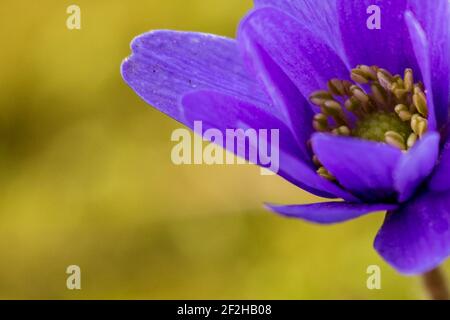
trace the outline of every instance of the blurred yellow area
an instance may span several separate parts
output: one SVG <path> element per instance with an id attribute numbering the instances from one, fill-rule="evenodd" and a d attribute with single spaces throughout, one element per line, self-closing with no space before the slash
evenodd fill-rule
<path id="1" fill-rule="evenodd" d="M 129 44 L 134 36 L 152 29 L 173 29 L 201 31 L 233 36 L 240 19 L 252 5 L 251 0 L 129 0 L 78 0 L 74 3 L 81 8 L 81 30 L 66 29 L 67 8 L 73 2 L 52 0 L 34 1 L 17 0 L 0 2 L 0 32 L 2 41 L 0 60 L 0 298 L 15 299 L 198 299 L 317 299 L 363 299 L 422 298 L 419 280 L 400 276 L 378 257 L 371 244 L 384 216 L 377 214 L 337 226 L 321 227 L 279 217 L 263 209 L 263 202 L 288 203 L 304 203 L 318 200 L 278 177 L 260 175 L 257 166 L 175 166 L 169 159 L 174 143 L 170 141 L 171 132 L 182 125 L 145 104 L 121 79 L 119 69 L 121 62 L 130 52 Z M 368 290 L 366 268 L 373 264 L 380 265 L 382 272 L 382 290 Z M 82 290 L 66 289 L 66 267 L 73 264 L 80 266 Z"/>

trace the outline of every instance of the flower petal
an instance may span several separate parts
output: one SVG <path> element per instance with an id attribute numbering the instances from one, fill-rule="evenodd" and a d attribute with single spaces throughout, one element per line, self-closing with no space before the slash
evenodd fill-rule
<path id="1" fill-rule="evenodd" d="M 443 262 L 450 254 L 450 193 L 440 193 L 430 192 L 420 196 L 400 209 L 389 213 L 384 223 L 375 240 L 375 248 L 385 260 L 400 272 L 407 274 L 417 274 L 424 273 L 433 269 Z"/>
<path id="2" fill-rule="evenodd" d="M 252 52 L 252 57 L 246 56 L 244 58 L 252 68 L 257 77 L 265 87 L 267 92 L 276 106 L 283 111 L 283 115 L 286 123 L 288 123 L 291 129 L 295 134 L 299 143 L 302 153 L 302 159 L 308 164 L 312 165 L 312 158 L 310 152 L 307 147 L 307 142 L 314 130 L 312 125 L 313 119 L 313 111 L 308 103 L 295 85 L 272 59 L 262 50 L 258 47 L 250 48 L 251 44 L 241 41 L 241 46 L 247 46 L 247 52 Z"/>
<path id="3" fill-rule="evenodd" d="M 431 61 L 431 77 L 434 100 L 436 118 L 439 125 L 443 125 L 447 120 L 448 116 L 449 96 L 448 91 L 450 79 L 448 64 L 450 60 L 450 2 L 446 0 L 429 1 L 417 0 L 409 0 L 409 8 L 425 32 L 429 44 L 430 50 L 429 54 Z"/>
<path id="4" fill-rule="evenodd" d="M 258 83 L 247 71 L 244 67 L 235 41 L 225 38 L 212 35 L 182 32 L 164 31 L 156 31 L 137 37 L 132 44 L 133 54 L 122 64 L 122 74 L 125 80 L 144 100 L 175 119 L 192 127 L 194 120 L 203 120 L 218 127 L 225 118 L 216 119 L 213 110 L 222 109 L 222 114 L 230 113 L 230 118 L 237 123 L 236 127 L 270 127 L 270 123 L 256 123 L 240 119 L 241 114 L 234 112 L 238 117 L 233 118 L 232 108 L 248 108 L 255 114 L 259 112 L 265 116 L 256 116 L 252 119 L 266 120 L 273 119 L 282 123 L 287 122 L 284 110 L 277 109 L 263 91 Z M 293 150 L 300 150 L 297 136 L 289 149 L 283 150 L 282 165 L 285 178 L 313 193 L 325 197 L 340 197 L 353 201 L 357 199 L 333 184 L 320 177 L 303 161 L 301 151 L 292 156 Z M 198 105 L 188 103 L 188 98 L 182 103 L 182 99 L 190 93 L 199 90 L 213 90 L 218 96 L 229 97 L 222 100 L 222 104 L 214 105 L 222 99 L 210 99 L 210 104 Z M 196 114 L 203 114 L 197 119 L 191 117 Z M 232 106 L 226 106 L 230 102 Z"/>
<path id="5" fill-rule="evenodd" d="M 441 150 L 441 154 L 432 176 L 428 185 L 430 190 L 438 192 L 442 192 L 450 190 L 450 178 L 449 180 L 450 174 L 450 135 L 447 135 L 445 142 Z"/>
<path id="6" fill-rule="evenodd" d="M 307 28 L 312 32 L 322 38 L 331 47 L 345 60 L 346 57 L 343 49 L 340 30 L 336 27 L 338 19 L 337 13 L 336 2 L 335 0 L 320 1 L 314 0 L 254 0 L 255 7 L 260 8 L 269 6 L 277 8 L 294 17 Z"/>
<path id="7" fill-rule="evenodd" d="M 291 16 L 272 7 L 253 10 L 242 22 L 239 29 L 238 40 L 242 45 L 245 54 L 253 59 L 261 59 L 259 52 L 264 51 L 281 69 L 297 87 L 304 97 L 309 97 L 312 92 L 321 89 L 325 89 L 327 81 L 333 78 L 348 78 L 348 70 L 338 55 L 320 38 Z M 265 71 L 270 73 L 270 69 Z"/>
<path id="8" fill-rule="evenodd" d="M 355 66 L 360 64 L 373 65 L 377 65 L 388 70 L 393 73 L 403 74 L 404 68 L 412 68 L 417 75 L 418 68 L 410 41 L 408 31 L 403 16 L 407 6 L 407 0 L 360 0 L 356 1 L 342 0 L 337 0 L 337 8 L 339 15 L 339 26 L 341 30 L 343 41 L 349 60 L 350 66 Z M 380 9 L 381 29 L 369 29 L 367 25 L 369 19 L 373 13 L 367 10 L 376 4 Z"/>
<path id="9" fill-rule="evenodd" d="M 338 197 L 351 201 L 358 201 L 355 197 L 348 193 L 329 181 L 318 176 L 311 166 L 306 165 L 305 162 L 301 161 L 298 155 L 300 151 L 297 143 L 289 128 L 279 120 L 254 106 L 248 103 L 220 93 L 208 91 L 199 91 L 186 94 L 181 101 L 185 111 L 184 115 L 187 120 L 187 125 L 193 128 L 194 121 L 203 121 L 203 131 L 213 128 L 220 130 L 226 138 L 226 129 L 247 129 L 251 128 L 256 130 L 263 129 L 279 129 L 279 169 L 278 174 L 298 186 L 312 193 L 323 197 L 334 198 Z M 228 150 L 238 154 L 238 150 L 234 149 Z M 250 148 L 256 148 L 256 145 L 250 145 Z M 248 154 L 240 154 L 245 158 Z M 205 132 L 197 132 L 202 135 Z M 223 148 L 228 146 L 222 144 Z"/>
<path id="10" fill-rule="evenodd" d="M 131 44 L 133 53 L 122 65 L 122 75 L 125 80 L 146 102 L 179 121 L 184 122 L 182 115 L 183 111 L 179 103 L 181 96 L 190 91 L 202 89 L 214 89 L 247 101 L 270 113 L 277 114 L 267 96 L 260 88 L 256 80 L 249 75 L 244 67 L 235 41 L 230 39 L 212 35 L 186 32 L 162 31 L 155 31 L 136 37 Z"/>
<path id="11" fill-rule="evenodd" d="M 325 202 L 327 203 L 322 203 L 303 205 L 289 205 L 285 206 L 281 205 L 267 205 L 268 209 L 287 217 L 303 219 L 304 220 L 320 224 L 333 224 L 346 221 L 357 218 L 361 216 L 369 213 L 396 209 L 397 205 L 387 204 L 360 204 L 341 202 Z"/>
<path id="12" fill-rule="evenodd" d="M 396 189 L 399 193 L 399 201 L 403 202 L 409 199 L 417 188 L 432 172 L 439 156 L 439 146 L 440 138 L 439 134 L 433 132 L 428 134 L 416 143 L 414 147 L 402 156 L 396 168 L 394 176 Z"/>
<path id="13" fill-rule="evenodd" d="M 313 149 L 320 161 L 324 166 L 338 181 L 343 186 L 361 199 L 371 202 L 382 202 L 395 200 L 396 192 L 394 186 L 393 173 L 402 154 L 400 150 L 383 143 L 379 143 L 350 137 L 334 136 L 329 134 L 317 133 L 313 135 L 312 142 Z"/>
<path id="14" fill-rule="evenodd" d="M 187 126 L 193 129 L 195 121 L 202 121 L 202 127 L 203 131 L 210 129 L 219 129 L 225 135 L 227 129 L 252 129 L 257 130 L 279 130 L 279 145 L 280 149 L 294 157 L 298 157 L 300 153 L 300 147 L 298 143 L 290 130 L 285 124 L 275 117 L 261 110 L 257 107 L 249 103 L 218 92 L 207 90 L 197 90 L 184 95 L 181 100 L 181 104 L 183 108 Z M 232 152 L 237 153 L 237 149 L 233 149 Z M 196 132 L 201 135 L 205 132 Z M 270 133 L 267 137 L 270 138 Z"/>

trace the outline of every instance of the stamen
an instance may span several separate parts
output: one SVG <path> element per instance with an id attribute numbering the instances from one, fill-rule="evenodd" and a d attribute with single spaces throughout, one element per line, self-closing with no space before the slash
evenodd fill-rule
<path id="1" fill-rule="evenodd" d="M 327 100 L 329 100 L 333 99 L 333 98 L 332 94 L 327 91 L 321 90 L 317 91 L 314 92 L 314 93 L 310 95 L 310 101 L 314 104 L 318 106 L 319 106 Z"/>
<path id="2" fill-rule="evenodd" d="M 416 114 L 412 116 L 411 123 L 411 127 L 414 133 L 418 135 L 421 138 L 426 132 L 428 128 L 428 120 L 424 118 L 417 114 Z"/>
<path id="3" fill-rule="evenodd" d="M 322 166 L 317 170 L 317 174 L 318 174 L 324 178 L 331 181 L 335 181 L 336 179 L 326 168 Z"/>
<path id="4" fill-rule="evenodd" d="M 348 111 L 352 112 L 356 113 L 355 112 L 359 111 L 360 107 L 361 107 L 361 103 L 356 97 L 352 96 L 350 98 L 345 101 L 345 107 Z"/>
<path id="5" fill-rule="evenodd" d="M 361 84 L 367 84 L 370 80 L 369 76 L 363 71 L 359 69 L 353 69 L 351 75 L 351 79 L 355 82 Z"/>
<path id="6" fill-rule="evenodd" d="M 355 85 L 354 85 L 350 87 L 350 90 L 354 97 L 356 97 L 359 101 L 363 103 L 367 103 L 369 102 L 369 98 L 365 92 L 364 93 L 363 89 Z"/>
<path id="7" fill-rule="evenodd" d="M 405 107 L 407 106 L 403 104 L 399 104 L 395 107 L 395 111 L 401 120 L 407 122 L 405 121 L 410 121 L 412 117 L 412 115 L 410 112 L 408 107 Z"/>
<path id="8" fill-rule="evenodd" d="M 413 90 L 414 86 L 414 78 L 412 69 L 406 69 L 405 72 L 404 79 L 405 85 L 405 89 L 409 92 L 411 92 Z"/>
<path id="9" fill-rule="evenodd" d="M 408 148 L 412 148 L 414 146 L 418 139 L 418 136 L 414 133 L 412 133 L 409 137 L 407 141 L 407 144 Z"/>
<path id="10" fill-rule="evenodd" d="M 379 69 L 377 73 L 377 77 L 379 82 L 386 90 L 390 90 L 392 85 L 394 81 L 393 77 L 387 70 L 383 69 Z"/>
<path id="11" fill-rule="evenodd" d="M 394 131 L 387 131 L 385 134 L 385 139 L 386 143 L 387 143 L 402 150 L 406 150 L 406 144 L 404 138 L 398 133 Z"/>
<path id="12" fill-rule="evenodd" d="M 322 113 L 333 118 L 337 124 L 342 125 L 346 125 L 347 123 L 346 119 L 341 106 L 337 101 L 333 100 L 326 100 L 322 105 Z"/>
<path id="13" fill-rule="evenodd" d="M 313 127 L 316 131 L 323 132 L 328 131 L 329 129 L 328 117 L 326 115 L 319 113 L 315 115 L 313 121 Z"/>
<path id="14" fill-rule="evenodd" d="M 387 105 L 388 100 L 388 96 L 386 91 L 379 83 L 375 82 L 371 85 L 373 96 L 375 100 L 379 105 L 383 106 Z"/>
<path id="15" fill-rule="evenodd" d="M 327 84 L 329 90 L 333 95 L 340 96 L 345 96 L 349 91 L 350 86 L 352 85 L 350 81 L 335 79 L 331 79 Z"/>
<path id="16" fill-rule="evenodd" d="M 351 135 L 351 131 L 350 131 L 349 127 L 345 126 L 341 126 L 337 128 L 332 130 L 332 133 L 336 135 L 349 136 Z"/>
<path id="17" fill-rule="evenodd" d="M 363 89 L 355 85 L 354 85 L 350 87 L 351 96 L 352 95 L 361 105 L 362 109 L 366 112 L 370 112 L 373 108 L 372 104 L 370 103 L 370 99 L 368 95 L 365 93 Z"/>
<path id="18" fill-rule="evenodd" d="M 412 148 L 416 143 L 428 130 L 428 117 L 429 113 L 425 88 L 422 82 L 414 83 L 413 69 L 406 69 L 403 76 L 391 74 L 389 71 L 375 66 L 359 65 L 349 74 L 354 83 L 346 80 L 332 79 L 327 83 L 328 90 L 321 90 L 313 92 L 310 97 L 310 101 L 321 109 L 321 113 L 314 115 L 313 126 L 316 131 L 329 133 L 341 136 L 352 136 L 375 141 L 383 142 L 405 151 Z M 336 181 L 335 177 L 321 164 L 319 159 L 314 154 L 313 161 L 318 169 L 316 173 L 329 180 Z M 370 88 L 370 92 L 366 92 L 363 88 Z M 349 117 L 349 111 L 355 117 Z"/>
<path id="19" fill-rule="evenodd" d="M 398 84 L 394 84 L 395 88 L 393 91 L 393 92 L 395 96 L 398 100 L 403 100 L 408 93 L 409 91 L 406 89 L 398 88 Z"/>
<path id="20" fill-rule="evenodd" d="M 427 117 L 428 115 L 427 100 L 425 95 L 419 87 L 415 87 L 414 89 L 413 102 L 417 110 L 422 116 Z"/>

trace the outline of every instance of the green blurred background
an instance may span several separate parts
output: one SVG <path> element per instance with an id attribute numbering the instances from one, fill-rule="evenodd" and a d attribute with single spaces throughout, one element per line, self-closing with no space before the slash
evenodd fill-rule
<path id="1" fill-rule="evenodd" d="M 119 298 L 180 299 L 340 299 L 423 298 L 419 279 L 400 276 L 382 261 L 372 249 L 373 238 L 383 219 L 383 215 L 373 215 L 339 226 L 320 227 L 281 218 L 265 211 L 262 202 L 299 203 L 318 200 L 277 177 L 260 176 L 258 168 L 251 166 L 174 166 L 170 160 L 171 132 L 181 125 L 146 105 L 122 81 L 119 71 L 120 62 L 129 54 L 129 43 L 134 36 L 152 29 L 175 29 L 201 31 L 233 36 L 239 20 L 252 5 L 250 0 L 214 0 L 76 1 L 81 8 L 82 29 L 71 31 L 66 28 L 66 9 L 72 2 L 51 0 L 34 1 L 1 1 L 0 8 L 0 31 L 2 42 L 0 56 L 0 298 L 63 299 Z M 366 267 L 376 263 L 382 268 L 382 290 L 369 291 L 366 287 Z M 82 274 L 82 290 L 67 290 L 65 269 L 72 264 L 80 265 Z"/>

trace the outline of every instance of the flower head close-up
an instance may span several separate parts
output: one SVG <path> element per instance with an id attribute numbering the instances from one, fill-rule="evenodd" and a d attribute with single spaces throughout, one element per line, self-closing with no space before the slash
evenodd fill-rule
<path id="1" fill-rule="evenodd" d="M 217 129 L 225 134 L 227 129 L 279 129 L 279 168 L 276 173 L 289 182 L 312 194 L 330 200 L 311 204 L 265 205 L 268 209 L 283 216 L 299 219 L 318 224 L 333 224 L 348 221 L 371 213 L 382 212 L 387 215 L 374 240 L 374 248 L 385 261 L 400 273 L 408 275 L 426 274 L 438 267 L 450 254 L 450 126 L 449 122 L 450 92 L 450 2 L 446 0 L 254 0 L 254 7 L 239 23 L 236 39 L 208 34 L 165 30 L 153 31 L 137 36 L 131 43 L 132 53 L 123 63 L 121 70 L 125 82 L 147 103 L 192 129 L 196 120 L 203 123 L 202 130 Z M 237 154 L 238 150 L 223 143 L 223 147 Z M 265 167 L 264 159 L 258 158 L 255 163 Z"/>

